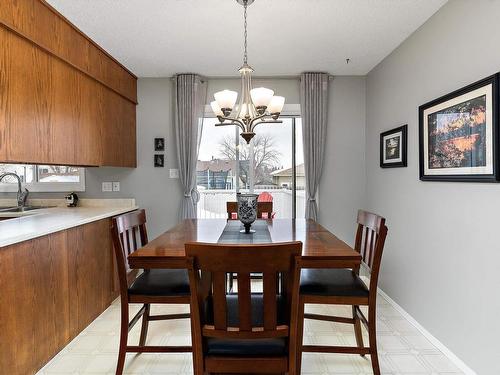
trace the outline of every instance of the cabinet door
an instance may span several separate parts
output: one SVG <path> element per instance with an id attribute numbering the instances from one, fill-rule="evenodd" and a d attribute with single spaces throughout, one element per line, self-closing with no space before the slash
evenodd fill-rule
<path id="1" fill-rule="evenodd" d="M 77 124 L 78 136 L 75 142 L 79 165 L 88 165 L 93 166 L 100 165 L 102 160 L 102 141 L 101 137 L 102 117 L 102 94 L 101 85 L 95 81 L 77 72 L 80 92 L 80 108 L 82 108 Z"/>
<path id="2" fill-rule="evenodd" d="M 0 367 L 5 374 L 23 374 L 34 373 L 70 341 L 69 323 L 68 274 L 66 246 L 67 242 L 66 231 L 57 233 L 6 247 L 0 249 L 0 284 L 2 288 L 0 295 L 0 330 L 2 338 L 0 342 Z"/>
<path id="3" fill-rule="evenodd" d="M 10 38 L 8 38 L 7 31 L 1 28 L 0 29 L 0 46 L 2 46 L 3 51 L 0 55 L 0 160 L 6 160 L 7 154 L 7 125 L 9 122 L 10 113 L 9 104 L 9 86 L 10 82 L 9 77 L 11 73 L 11 61 L 9 57 L 10 46 L 9 48 Z"/>
<path id="4" fill-rule="evenodd" d="M 136 108 L 135 104 L 124 99 L 110 90 L 105 90 L 103 97 L 104 122 L 102 126 L 103 152 L 102 166 L 136 167 Z"/>
<path id="5" fill-rule="evenodd" d="M 7 43 L 6 48 L 2 47 L 2 53 L 7 55 L 9 68 L 7 72 L 6 80 L 8 80 L 7 91 L 2 94 L 7 96 L 8 105 L 7 109 L 8 121 L 6 132 L 7 160 L 14 162 L 39 163 L 50 163 L 51 116 L 53 109 L 52 60 L 49 55 L 13 33 L 7 32 Z M 7 31 L 1 29 L 2 34 Z"/>
<path id="6" fill-rule="evenodd" d="M 71 331 L 74 336 L 86 327 L 112 303 L 113 281 L 113 272 L 111 247 L 110 224 L 108 219 L 95 222 L 71 229 L 68 236 L 73 244 L 69 249 L 70 299 Z"/>

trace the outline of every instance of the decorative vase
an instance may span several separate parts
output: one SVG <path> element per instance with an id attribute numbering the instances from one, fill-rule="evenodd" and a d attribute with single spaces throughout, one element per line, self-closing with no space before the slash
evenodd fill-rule
<path id="1" fill-rule="evenodd" d="M 251 230 L 251 224 L 256 220 L 257 214 L 257 202 L 258 194 L 237 194 L 238 212 L 238 216 L 239 220 L 244 224 L 245 229 L 240 232 L 244 233 L 252 233 L 256 231 Z"/>

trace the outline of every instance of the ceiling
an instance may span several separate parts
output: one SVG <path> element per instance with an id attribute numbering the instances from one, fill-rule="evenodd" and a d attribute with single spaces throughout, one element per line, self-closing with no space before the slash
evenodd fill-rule
<path id="1" fill-rule="evenodd" d="M 255 76 L 279 76 L 296 75 L 304 71 L 324 71 L 336 75 L 365 75 L 440 8 L 447 0 L 257 0 L 248 9 L 249 64 L 255 69 Z M 194 72 L 208 76 L 229 76 L 238 75 L 237 70 L 242 62 L 243 30 L 243 8 L 233 0 L 46 0 L 130 70 L 140 77 L 165 77 L 182 72 Z"/>

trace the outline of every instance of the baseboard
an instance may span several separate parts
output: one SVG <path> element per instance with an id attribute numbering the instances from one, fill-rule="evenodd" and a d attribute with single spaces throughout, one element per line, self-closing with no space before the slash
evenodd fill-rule
<path id="1" fill-rule="evenodd" d="M 469 367 L 449 349 L 441 342 L 429 332 L 398 304 L 383 291 L 379 287 L 378 291 L 381 296 L 400 313 L 424 336 L 452 362 L 456 366 L 467 375 L 477 375 L 476 372 Z"/>

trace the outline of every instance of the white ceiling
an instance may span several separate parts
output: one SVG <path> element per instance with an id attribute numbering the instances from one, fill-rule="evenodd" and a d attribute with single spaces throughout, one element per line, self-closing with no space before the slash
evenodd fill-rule
<path id="1" fill-rule="evenodd" d="M 365 75 L 443 5 L 447 0 L 257 0 L 248 9 L 249 62 L 257 76 L 296 75 L 303 71 L 325 71 L 335 75 Z M 243 8 L 233 0 L 48 0 L 48 2 L 139 77 L 164 77 L 183 72 L 194 72 L 209 76 L 235 76 L 242 61 L 243 29 Z M 346 57 L 351 61 L 346 64 Z"/>

